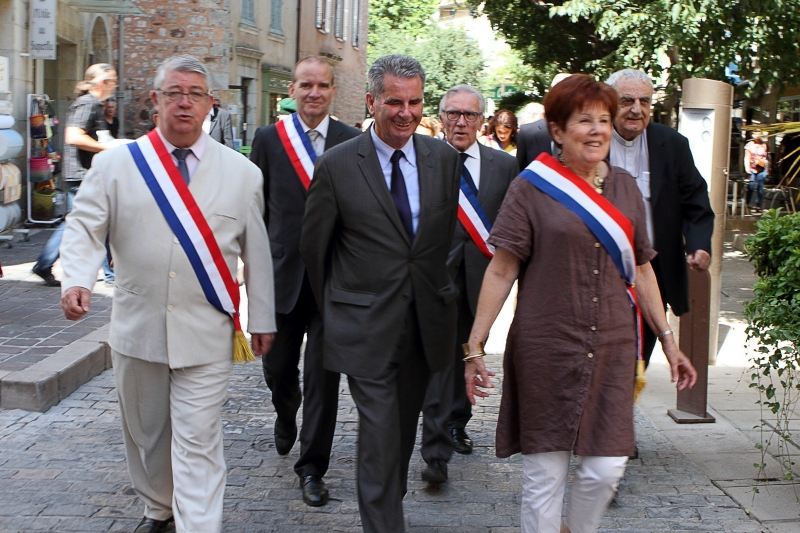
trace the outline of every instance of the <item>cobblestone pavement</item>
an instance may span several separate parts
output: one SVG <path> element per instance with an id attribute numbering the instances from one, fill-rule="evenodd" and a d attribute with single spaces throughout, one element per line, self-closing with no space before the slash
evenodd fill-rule
<path id="1" fill-rule="evenodd" d="M 103 287 L 94 291 L 91 312 L 86 318 L 75 322 L 65 319 L 60 308 L 60 288 L 43 286 L 41 279 L 30 273 L 30 269 L 51 234 L 52 230 L 37 230 L 28 241 L 16 241 L 11 249 L 0 247 L 0 259 L 7 279 L 0 279 L 0 373 L 23 370 L 53 354 L 60 349 L 94 331 L 109 322 L 111 306 L 111 289 Z"/>
<path id="2" fill-rule="evenodd" d="M 125 464 L 112 371 L 104 372 L 44 414 L 0 409 L 0 532 L 52 531 L 131 532 L 142 515 L 143 505 L 132 492 Z M 274 450 L 272 431 L 274 415 L 259 363 L 235 366 L 224 411 L 226 459 L 229 471 L 224 514 L 225 532 L 360 532 L 354 475 L 358 415 L 343 379 L 332 465 L 326 477 L 332 500 L 322 508 L 311 508 L 302 503 L 298 480 L 292 469 L 299 445 L 286 457 L 279 457 Z M 602 521 L 601 531 L 648 532 L 703 531 L 755 533 L 769 530 L 750 518 L 666 439 L 640 411 L 636 418 L 640 459 L 630 462 L 616 500 Z M 468 429 L 477 444 L 472 456 L 455 455 L 450 465 L 450 481 L 440 490 L 429 489 L 419 478 L 424 464 L 417 452 L 412 459 L 409 488 L 404 504 L 409 532 L 518 532 L 521 482 L 520 456 L 502 460 L 494 457 L 494 431 L 499 402 L 498 392 L 475 409 L 475 416 Z M 486 360 L 497 370 L 500 356 L 491 356 Z"/>

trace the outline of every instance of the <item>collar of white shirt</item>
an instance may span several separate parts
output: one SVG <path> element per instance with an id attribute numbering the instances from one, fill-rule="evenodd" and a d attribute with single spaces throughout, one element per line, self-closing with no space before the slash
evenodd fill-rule
<path id="1" fill-rule="evenodd" d="M 323 139 L 327 139 L 329 125 L 331 120 L 329 115 L 326 115 L 320 123 L 313 129 L 317 131 Z M 308 132 L 307 131 L 312 128 L 306 124 L 298 113 L 298 119 L 304 132 Z"/>
<path id="2" fill-rule="evenodd" d="M 187 156 L 186 161 L 190 177 L 193 177 L 199 163 L 203 156 L 206 146 L 207 134 L 201 134 L 195 143 L 188 148 L 191 150 L 191 154 Z M 160 128 L 156 128 L 156 131 L 161 139 L 175 164 L 177 165 L 177 159 L 172 153 L 176 148 L 175 146 L 168 142 L 160 130 Z"/>

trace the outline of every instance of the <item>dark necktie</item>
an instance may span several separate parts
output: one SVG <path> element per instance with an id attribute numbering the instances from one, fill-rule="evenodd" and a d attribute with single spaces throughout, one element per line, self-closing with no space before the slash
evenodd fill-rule
<path id="1" fill-rule="evenodd" d="M 403 225 L 411 241 L 414 236 L 411 210 L 404 178 L 400 166 L 400 160 L 404 155 L 402 151 L 396 150 L 391 157 L 392 168 L 391 181 L 391 195 Z"/>
<path id="2" fill-rule="evenodd" d="M 190 181 L 190 176 L 188 168 L 186 161 L 186 157 L 191 153 L 192 153 L 191 149 L 176 149 L 172 152 L 178 161 L 178 169 L 182 176 L 186 184 L 188 185 Z"/>
<path id="3" fill-rule="evenodd" d="M 460 153 L 462 163 L 462 176 L 465 180 L 467 184 L 472 191 L 477 198 L 478 191 L 473 179 L 465 163 L 468 157 L 471 157 L 467 153 L 464 152 Z"/>

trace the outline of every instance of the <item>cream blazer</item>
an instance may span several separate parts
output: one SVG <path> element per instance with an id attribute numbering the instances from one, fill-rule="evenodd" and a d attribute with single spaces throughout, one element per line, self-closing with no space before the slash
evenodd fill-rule
<path id="1" fill-rule="evenodd" d="M 178 368 L 220 362 L 232 357 L 233 324 L 231 319 L 208 303 L 186 254 L 166 221 L 126 147 L 120 146 L 97 154 L 74 200 L 73 209 L 68 216 L 60 251 L 63 271 L 62 291 L 74 286 L 92 289 L 105 254 L 105 239 L 108 234 L 116 278 L 109 339 L 111 348 L 125 355 Z M 248 331 L 252 333 L 275 333 L 273 270 L 268 238 L 263 219 L 264 203 L 261 171 L 245 157 L 208 138 L 205 150 L 192 179 L 189 188 L 215 236 L 230 272 L 236 278 L 238 257 L 242 257 L 248 302 Z"/>

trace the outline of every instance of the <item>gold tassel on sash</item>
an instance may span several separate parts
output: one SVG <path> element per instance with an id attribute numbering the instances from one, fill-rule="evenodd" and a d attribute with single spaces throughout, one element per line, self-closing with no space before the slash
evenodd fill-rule
<path id="1" fill-rule="evenodd" d="M 242 330 L 235 330 L 234 334 L 233 353 L 233 364 L 250 362 L 255 360 L 255 357 L 250 345 L 247 340 Z"/>
<path id="2" fill-rule="evenodd" d="M 637 402 L 640 395 L 646 384 L 645 371 L 645 360 L 637 360 L 635 378 L 634 403 Z"/>

